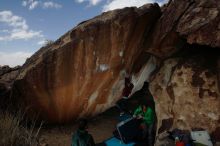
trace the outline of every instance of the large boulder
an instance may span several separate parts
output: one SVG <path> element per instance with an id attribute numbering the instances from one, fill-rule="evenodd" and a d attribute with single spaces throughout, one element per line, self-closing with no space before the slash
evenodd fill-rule
<path id="1" fill-rule="evenodd" d="M 178 33 L 182 36 L 186 38 L 187 42 L 191 44 L 196 44 L 207 45 L 211 47 L 220 47 L 220 1 L 216 0 L 193 0 L 190 5 L 188 9 L 183 13 L 179 21 L 176 29 Z"/>
<path id="2" fill-rule="evenodd" d="M 107 12 L 90 20 L 83 22 L 67 33 L 55 42 L 41 49 L 27 61 L 23 67 L 19 76 L 14 86 L 14 90 L 15 96 L 25 102 L 26 107 L 34 112 L 38 112 L 42 118 L 51 122 L 65 122 L 86 116 L 92 116 L 102 112 L 111 107 L 120 96 L 124 80 L 124 75 L 131 72 L 134 67 L 136 59 L 142 54 L 143 50 L 142 46 L 144 38 L 148 36 L 149 32 L 161 14 L 158 4 L 149 4 L 139 8 L 128 8 Z"/>
<path id="3" fill-rule="evenodd" d="M 154 28 L 150 34 L 150 38 L 145 40 L 144 43 L 145 51 L 163 59 L 167 58 L 171 56 L 180 50 L 186 42 L 190 44 L 208 45 L 212 47 L 220 47 L 220 1 L 216 0 L 170 0 L 168 4 L 164 5 L 162 9 L 163 11 L 162 15 L 154 27 Z"/>
<path id="4" fill-rule="evenodd" d="M 144 42 L 145 51 L 154 55 L 163 60 L 157 72 L 152 76 L 153 80 L 151 80 L 151 92 L 155 98 L 157 118 L 158 118 L 157 133 L 159 135 L 166 131 L 175 128 L 186 130 L 190 130 L 194 128 L 202 128 L 207 130 L 215 136 L 218 141 L 220 141 L 219 136 L 220 114 L 220 100 L 219 96 L 220 90 L 220 82 L 219 78 L 220 74 L 219 65 L 220 29 L 219 30 L 220 23 L 220 2 L 216 0 L 170 0 L 162 9 L 162 15 L 153 29 L 149 39 Z"/>
<path id="5" fill-rule="evenodd" d="M 143 85 L 144 81 L 150 81 L 150 89 L 155 99 L 157 119 L 157 134 L 175 128 L 184 129 L 203 128 L 213 133 L 214 137 L 219 137 L 220 101 L 219 95 L 220 77 L 220 56 L 219 52 L 220 42 L 220 16 L 219 12 L 220 8 L 220 2 L 216 0 L 170 0 L 168 4 L 164 5 L 161 10 L 157 4 L 149 4 L 139 8 L 128 8 L 107 12 L 90 20 L 81 23 L 56 41 L 42 48 L 26 61 L 17 78 L 13 87 L 13 96 L 23 103 L 25 108 L 29 109 L 30 113 L 39 113 L 41 118 L 53 122 L 66 122 L 82 117 L 93 116 L 104 111 L 113 105 L 120 98 L 125 74 L 131 74 L 134 85 L 133 93 L 139 90 Z"/>
<path id="6" fill-rule="evenodd" d="M 208 130 L 210 132 L 216 132 L 220 125 L 220 103 L 219 72 L 220 74 L 219 66 L 220 52 L 216 49 L 211 50 L 207 47 L 198 46 L 198 48 L 187 48 L 187 50 L 194 49 L 195 54 L 190 51 L 188 52 L 187 57 L 171 58 L 165 61 L 159 71 L 151 82 L 151 92 L 155 98 L 156 106 L 156 110 L 158 121 L 158 134 L 177 128 L 184 130 L 189 130 L 201 128 Z"/>

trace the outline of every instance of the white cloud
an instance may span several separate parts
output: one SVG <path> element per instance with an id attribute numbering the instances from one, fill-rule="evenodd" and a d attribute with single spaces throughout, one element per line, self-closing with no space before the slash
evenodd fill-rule
<path id="1" fill-rule="evenodd" d="M 21 27 L 23 29 L 28 29 L 28 27 L 25 20 L 21 17 L 14 15 L 13 14 L 11 11 L 0 11 L 0 22 L 2 22 L 6 23 L 11 26 L 14 27 Z"/>
<path id="2" fill-rule="evenodd" d="M 33 53 L 27 52 L 18 52 L 12 53 L 0 52 L 0 65 L 8 65 L 12 67 L 19 65 L 22 65 L 26 60 L 26 59 L 30 57 Z"/>
<path id="3" fill-rule="evenodd" d="M 76 2 L 81 3 L 87 1 L 85 0 L 76 0 Z"/>
<path id="4" fill-rule="evenodd" d="M 5 32 L 3 36 L 0 36 L 0 41 L 8 41 L 22 39 L 28 40 L 29 39 L 43 37 L 42 32 L 40 31 L 35 31 L 31 30 L 27 24 L 25 19 L 19 16 L 14 15 L 11 11 L 0 11 L 0 23 L 5 23 L 9 28 Z M 10 28 L 12 29 L 9 29 Z"/>
<path id="5" fill-rule="evenodd" d="M 32 10 L 36 8 L 39 4 L 39 1 L 34 1 L 29 5 L 29 9 Z"/>
<path id="6" fill-rule="evenodd" d="M 43 8 L 56 8 L 57 9 L 62 8 L 62 5 L 55 3 L 51 1 L 47 1 L 49 2 L 44 2 L 43 4 Z"/>
<path id="7" fill-rule="evenodd" d="M 23 0 L 22 2 L 22 6 L 26 7 L 30 10 L 32 10 L 38 7 L 44 8 L 45 9 L 49 8 L 53 8 L 57 9 L 62 8 L 62 5 L 59 4 L 54 2 L 50 1 L 43 2 L 38 0 Z"/>
<path id="8" fill-rule="evenodd" d="M 132 7 L 134 6 L 139 7 L 145 4 L 150 3 L 154 3 L 158 1 L 155 0 L 113 0 L 109 1 L 103 8 L 103 11 L 107 11 L 121 8 L 128 7 Z M 161 5 L 167 2 L 169 0 L 161 0 L 163 1 L 159 2 L 159 5 Z"/>
<path id="9" fill-rule="evenodd" d="M 27 40 L 35 37 L 43 37 L 42 33 L 41 35 L 42 32 L 40 31 L 36 31 L 36 32 L 31 30 L 27 31 L 28 30 L 17 30 L 13 31 L 13 32 L 10 37 L 12 40 L 19 39 L 23 39 Z"/>
<path id="10" fill-rule="evenodd" d="M 4 33 L 8 33 L 10 31 L 7 29 L 2 29 L 4 30 L 0 30 L 0 32 Z"/>
<path id="11" fill-rule="evenodd" d="M 134 6 L 139 7 L 145 4 L 150 3 L 154 3 L 156 2 L 160 4 L 158 5 L 161 5 L 167 2 L 169 0 L 74 0 L 78 3 L 89 2 L 90 4 L 90 5 L 94 6 L 98 4 L 102 1 L 106 1 L 106 5 L 104 5 L 103 10 L 103 11 L 107 11 L 121 8 L 128 7 L 132 7 Z"/>
<path id="12" fill-rule="evenodd" d="M 38 0 L 23 0 L 22 2 L 22 6 L 27 7 L 28 7 L 29 10 L 32 10 L 36 8 L 40 3 Z"/>
<path id="13" fill-rule="evenodd" d="M 94 6 L 95 5 L 96 5 L 102 1 L 104 0 L 76 0 L 76 2 L 81 3 L 86 2 L 86 1 L 90 3 L 90 4 Z"/>
<path id="14" fill-rule="evenodd" d="M 42 40 L 37 43 L 37 44 L 41 46 L 45 45 L 47 41 L 48 40 Z"/>
<path id="15" fill-rule="evenodd" d="M 27 1 L 22 1 L 22 6 L 26 7 L 28 5 Z"/>

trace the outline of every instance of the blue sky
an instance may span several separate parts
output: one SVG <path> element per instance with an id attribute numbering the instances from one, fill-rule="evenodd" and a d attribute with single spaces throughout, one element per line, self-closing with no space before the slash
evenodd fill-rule
<path id="1" fill-rule="evenodd" d="M 143 4 L 155 2 L 162 4 L 168 0 L 1 0 L 0 3 L 0 65 L 8 65 L 12 66 L 21 65 L 25 62 L 26 58 L 31 56 L 35 52 L 44 44 L 45 40 L 55 40 L 82 21 L 89 19 L 95 16 L 100 14 L 104 11 L 112 10 L 118 8 L 122 8 L 128 6 L 142 6 Z"/>

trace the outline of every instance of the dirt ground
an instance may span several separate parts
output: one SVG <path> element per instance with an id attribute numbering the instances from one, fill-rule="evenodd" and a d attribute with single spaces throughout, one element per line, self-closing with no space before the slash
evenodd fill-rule
<path id="1" fill-rule="evenodd" d="M 117 123 L 117 119 L 118 113 L 117 109 L 112 109 L 108 111 L 100 115 L 99 115 L 95 118 L 89 120 L 89 133 L 92 134 L 96 143 L 99 143 L 111 137 L 112 137 L 112 133 L 114 130 Z M 45 128 L 42 128 L 40 134 L 40 141 L 41 145 L 39 146 L 70 146 L 71 144 L 71 138 L 73 133 L 76 129 L 77 128 L 77 124 L 73 124 L 71 125 L 57 126 L 53 126 Z"/>
<path id="2" fill-rule="evenodd" d="M 95 142 L 98 143 L 102 142 L 107 139 L 113 136 L 113 134 L 112 134 L 115 129 L 117 123 L 117 119 L 119 115 L 119 110 L 115 107 L 114 107 L 99 115 L 89 121 L 89 133 L 93 135 Z M 40 133 L 40 142 L 43 144 L 39 146 L 42 146 L 53 146 L 70 146 L 71 144 L 71 138 L 74 131 L 76 131 L 77 125 L 75 124 L 71 124 L 73 125 L 53 126 L 49 128 L 43 128 Z M 140 91 L 134 94 L 129 100 L 127 104 L 127 108 L 131 111 L 135 111 L 134 110 L 139 104 L 137 103 L 143 103 L 143 100 L 147 100 L 145 99 L 146 95 L 146 92 Z"/>

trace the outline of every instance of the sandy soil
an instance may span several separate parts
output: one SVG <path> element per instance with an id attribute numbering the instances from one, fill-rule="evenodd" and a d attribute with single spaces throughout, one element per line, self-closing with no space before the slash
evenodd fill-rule
<path id="1" fill-rule="evenodd" d="M 108 110 L 102 114 L 94 118 L 89 121 L 89 133 L 93 135 L 95 142 L 98 143 L 102 142 L 107 139 L 113 136 L 113 134 L 112 134 L 115 129 L 117 122 L 117 117 L 119 116 L 119 112 L 117 108 L 115 107 Z M 48 145 L 49 146 L 70 146 L 71 144 L 71 138 L 74 131 L 75 133 L 76 127 L 77 129 L 77 124 L 71 124 L 73 125 L 56 126 L 52 126 L 49 128 L 43 128 L 40 133 L 40 142 L 43 144 L 40 146 L 46 146 L 47 143 Z M 127 104 L 127 108 L 131 111 L 135 111 L 134 110 L 138 105 L 138 103 L 142 103 L 144 98 L 145 98 L 145 94 L 141 92 L 136 92 L 130 99 Z"/>
<path id="2" fill-rule="evenodd" d="M 114 130 L 117 123 L 117 120 L 118 112 L 116 109 L 112 109 L 94 118 L 89 121 L 89 134 L 90 132 L 93 136 L 96 143 L 99 143 L 111 137 L 112 137 L 112 133 Z M 71 125 L 57 126 L 53 126 L 45 128 L 42 128 L 41 132 L 40 133 L 40 140 L 41 146 L 70 146 L 71 144 L 71 138 L 73 133 L 76 129 L 77 128 L 77 124 L 73 124 Z"/>

